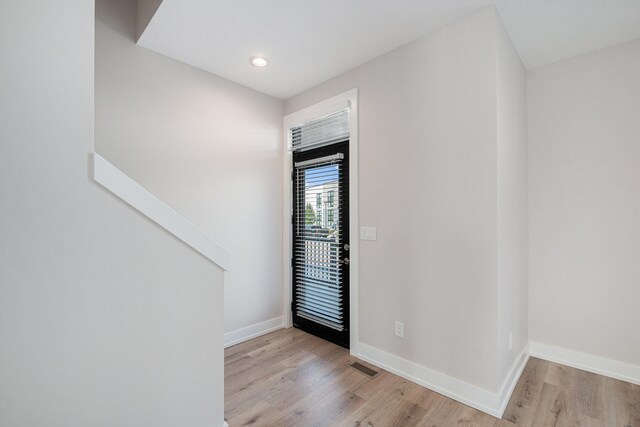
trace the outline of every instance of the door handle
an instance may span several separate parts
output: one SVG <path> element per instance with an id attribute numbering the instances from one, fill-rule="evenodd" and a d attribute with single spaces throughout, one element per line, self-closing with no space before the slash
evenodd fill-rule
<path id="1" fill-rule="evenodd" d="M 340 264 L 349 265 L 350 261 L 349 258 L 345 258 L 342 260 L 338 260 L 338 261 Z"/>

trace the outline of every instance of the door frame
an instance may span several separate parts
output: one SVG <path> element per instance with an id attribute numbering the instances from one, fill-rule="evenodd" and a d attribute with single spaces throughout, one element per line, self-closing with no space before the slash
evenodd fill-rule
<path id="1" fill-rule="evenodd" d="M 349 168 L 349 216 L 350 230 L 349 234 L 350 244 L 350 285 L 349 289 L 350 297 L 349 307 L 350 319 L 350 351 L 352 355 L 359 353 L 359 265 L 359 232 L 358 157 L 359 147 L 358 128 L 358 90 L 355 88 L 321 102 L 284 116 L 283 123 L 283 211 L 283 312 L 284 325 L 288 328 L 292 326 L 291 304 L 292 298 L 292 276 L 291 272 L 292 244 L 292 227 L 291 218 L 293 206 L 292 195 L 292 153 L 289 140 L 289 129 L 300 124 L 319 118 L 337 111 L 350 104 Z"/>

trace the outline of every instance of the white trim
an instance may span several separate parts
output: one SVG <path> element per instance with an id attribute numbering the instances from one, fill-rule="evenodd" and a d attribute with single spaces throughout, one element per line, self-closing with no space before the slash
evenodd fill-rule
<path id="1" fill-rule="evenodd" d="M 240 343 L 260 336 L 286 327 L 285 326 L 283 315 L 275 318 L 225 333 L 224 336 L 224 347 L 226 348 Z"/>
<path id="2" fill-rule="evenodd" d="M 354 356 L 411 381 L 490 415 L 501 418 L 528 359 L 528 348 L 525 346 L 513 365 L 502 385 L 500 392 L 496 393 L 452 377 L 363 343 L 359 343 L 359 352 Z"/>
<path id="3" fill-rule="evenodd" d="M 363 343 L 359 343 L 359 354 L 354 355 L 361 359 L 402 377 L 481 411 L 497 417 L 501 417 L 498 406 L 498 394 L 468 383 L 386 352 Z"/>
<path id="4" fill-rule="evenodd" d="M 359 283 L 359 239 L 358 162 L 359 145 L 358 126 L 358 90 L 355 88 L 296 112 L 287 115 L 283 118 L 284 144 L 283 169 L 284 173 L 283 186 L 283 294 L 283 314 L 285 326 L 288 327 L 292 324 L 290 307 L 291 301 L 291 258 L 292 250 L 291 221 L 292 205 L 291 185 L 292 155 L 289 145 L 288 131 L 290 128 L 345 108 L 345 105 L 350 105 L 349 173 L 350 221 L 350 338 L 351 354 L 356 354 L 359 343 L 358 307 L 359 295 L 358 291 Z"/>
<path id="5" fill-rule="evenodd" d="M 527 343 L 523 348 L 521 352 L 515 360 L 504 381 L 500 389 L 499 396 L 499 404 L 498 413 L 500 414 L 499 418 L 502 418 L 514 390 L 526 366 L 529 359 L 529 344 Z"/>
<path id="6" fill-rule="evenodd" d="M 222 427 L 229 427 L 228 423 L 225 421 L 223 421 L 223 423 Z"/>
<path id="7" fill-rule="evenodd" d="M 93 174 L 94 180 L 149 218 L 226 271 L 228 271 L 228 253 L 219 245 L 210 239 L 199 229 L 179 214 L 98 154 L 93 152 Z"/>
<path id="8" fill-rule="evenodd" d="M 536 357 L 557 363 L 624 381 L 640 385 L 640 366 L 614 360 L 551 345 L 535 342 L 530 342 L 530 355 Z"/>

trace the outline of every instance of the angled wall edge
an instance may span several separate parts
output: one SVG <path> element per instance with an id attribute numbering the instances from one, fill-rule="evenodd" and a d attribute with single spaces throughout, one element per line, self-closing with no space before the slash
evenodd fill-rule
<path id="1" fill-rule="evenodd" d="M 217 265 L 224 270 L 228 271 L 229 256 L 226 250 L 210 239 L 199 229 L 147 190 L 118 169 L 97 153 L 93 153 L 93 176 L 94 180 L 140 212 Z"/>
<path id="2" fill-rule="evenodd" d="M 159 8 L 163 0 L 138 0 L 137 3 L 136 31 L 136 42 L 140 39 L 147 27 L 150 23 L 153 17 Z"/>

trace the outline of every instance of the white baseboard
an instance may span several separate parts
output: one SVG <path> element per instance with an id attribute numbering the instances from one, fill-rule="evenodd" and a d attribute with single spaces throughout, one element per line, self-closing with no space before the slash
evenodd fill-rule
<path id="1" fill-rule="evenodd" d="M 283 315 L 278 317 L 265 321 L 232 331 L 224 334 L 224 347 L 226 348 L 231 346 L 274 331 L 285 327 Z"/>
<path id="2" fill-rule="evenodd" d="M 513 366 L 502 386 L 499 394 L 468 383 L 386 352 L 363 343 L 358 343 L 358 352 L 354 356 L 411 381 L 493 416 L 501 418 L 511 395 L 528 359 L 527 348 L 525 347 Z"/>
<path id="3" fill-rule="evenodd" d="M 356 357 L 455 400 L 493 416 L 501 418 L 530 356 L 535 357 L 617 379 L 640 385 L 640 366 L 617 361 L 568 349 L 530 341 L 515 360 L 498 393 L 473 385 L 363 343 L 351 346 L 351 354 Z M 284 316 L 276 318 L 227 333 L 224 338 L 225 348 L 285 327 Z"/>
<path id="4" fill-rule="evenodd" d="M 530 355 L 535 357 L 602 375 L 613 378 L 640 385 L 640 366 L 617 361 L 556 346 L 535 342 L 530 342 Z"/>
<path id="5" fill-rule="evenodd" d="M 495 393 L 399 357 L 363 343 L 358 343 L 357 351 L 352 351 L 353 355 L 372 364 L 474 408 L 499 418 L 501 418 L 524 369 L 530 357 L 536 357 L 579 369 L 640 385 L 640 366 L 604 358 L 542 343 L 529 342 L 522 350 L 514 362 L 498 393 Z"/>
<path id="6" fill-rule="evenodd" d="M 501 418 L 507 406 L 515 388 L 529 359 L 529 344 L 526 344 L 514 362 L 500 389 L 499 398 L 500 405 L 499 408 L 499 418 Z"/>

